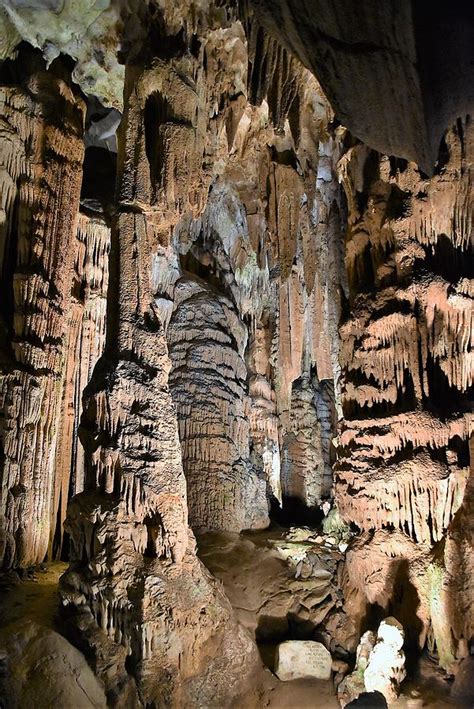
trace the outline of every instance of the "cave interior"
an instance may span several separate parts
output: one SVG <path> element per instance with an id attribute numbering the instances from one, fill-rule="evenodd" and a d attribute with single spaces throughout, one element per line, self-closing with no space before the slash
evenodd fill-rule
<path id="1" fill-rule="evenodd" d="M 340 707 L 473 707 L 474 703 L 474 417 L 474 240 L 473 213 L 474 9 L 472 3 L 404 0 L 3 0 L 0 20 L 0 709 L 213 709 L 336 709 Z"/>

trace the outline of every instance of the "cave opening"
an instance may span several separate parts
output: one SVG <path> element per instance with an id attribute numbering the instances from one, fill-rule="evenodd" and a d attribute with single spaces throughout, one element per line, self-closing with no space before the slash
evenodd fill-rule
<path id="1" fill-rule="evenodd" d="M 108 215 L 108 211 L 114 200 L 116 181 L 117 158 L 115 153 L 103 147 L 91 146 L 86 148 L 84 157 L 83 178 L 80 198 L 82 207 L 91 211 Z"/>
<path id="2" fill-rule="evenodd" d="M 400 620 L 406 631 L 404 646 L 404 650 L 407 656 L 407 667 L 412 676 L 416 675 L 422 648 L 420 648 L 420 638 L 423 632 L 423 623 L 419 616 L 421 603 L 418 591 L 410 579 L 410 572 L 408 560 L 401 560 L 397 565 L 393 586 L 393 594 L 388 607 L 388 613 Z"/>
<path id="3" fill-rule="evenodd" d="M 144 555 L 147 559 L 155 559 L 160 555 L 160 551 L 162 544 L 162 522 L 159 514 L 146 515 L 144 522 L 147 534 L 147 540 Z"/>
<path id="4" fill-rule="evenodd" d="M 474 244 L 470 241 L 463 245 L 458 246 L 445 234 L 440 234 L 435 243 L 427 247 L 424 260 L 418 262 L 419 267 L 425 270 L 433 272 L 444 278 L 447 282 L 454 285 L 462 278 L 471 279 L 474 277 Z"/>
<path id="5" fill-rule="evenodd" d="M 290 496 L 284 495 L 282 501 L 281 505 L 273 501 L 271 513 L 271 519 L 279 525 L 283 527 L 300 526 L 306 526 L 318 528 L 324 518 L 324 514 L 318 504 L 310 508 L 299 496 Z"/>

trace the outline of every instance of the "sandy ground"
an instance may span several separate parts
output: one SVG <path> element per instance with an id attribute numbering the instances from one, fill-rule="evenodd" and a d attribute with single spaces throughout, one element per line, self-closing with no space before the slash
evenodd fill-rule
<path id="1" fill-rule="evenodd" d="M 286 682 L 281 682 L 274 678 L 272 683 L 269 682 L 269 686 L 265 688 L 260 707 L 264 707 L 270 709 L 339 709 L 339 704 L 335 696 L 332 681 L 302 680 L 297 680 Z M 247 707 L 242 707 L 238 709 L 247 709 Z"/>
<path id="2" fill-rule="evenodd" d="M 69 564 L 62 562 L 55 562 L 43 566 L 41 570 L 37 570 L 31 577 L 14 584 L 8 582 L 8 577 L 5 578 L 3 586 L 0 590 L 0 631 L 7 630 L 9 625 L 22 620 L 31 620 L 49 628 L 54 628 L 54 617 L 57 611 L 59 600 L 57 591 L 59 578 L 67 568 Z"/>

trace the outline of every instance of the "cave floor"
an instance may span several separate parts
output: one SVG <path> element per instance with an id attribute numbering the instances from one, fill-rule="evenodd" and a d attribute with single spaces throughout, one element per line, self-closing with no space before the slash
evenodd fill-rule
<path id="1" fill-rule="evenodd" d="M 5 575 L 2 580 L 2 586 L 0 590 L 0 632 L 7 631 L 17 623 L 29 620 L 37 623 L 42 626 L 53 629 L 59 601 L 58 592 L 58 584 L 60 576 L 65 572 L 68 566 L 67 562 L 52 562 L 41 566 L 21 580 L 14 574 Z"/>
<path id="2" fill-rule="evenodd" d="M 273 526 L 266 530 L 236 534 L 220 532 L 207 532 L 197 536 L 199 557 L 211 572 L 221 581 L 240 622 L 256 639 L 262 661 L 266 668 L 263 691 L 258 704 L 239 704 L 238 709 L 249 709 L 254 707 L 268 707 L 276 709 L 327 709 L 339 707 L 333 681 L 311 680 L 280 681 L 273 673 L 276 647 L 282 640 L 318 638 L 318 633 L 311 634 L 312 628 L 330 607 L 328 596 L 338 595 L 336 565 L 343 557 L 336 543 L 330 544 L 320 530 L 310 530 L 306 527 L 289 529 L 277 526 Z M 413 675 L 403 682 L 399 699 L 391 707 L 398 709 L 413 709 L 420 707 L 439 709 L 462 706 L 448 695 L 450 686 L 435 661 L 422 655 L 416 672 L 407 672 Z M 321 563 L 320 578 L 295 579 L 295 561 L 304 549 L 308 531 L 321 542 L 313 546 Z M 297 606 L 305 603 L 311 611 L 298 618 Z M 294 540 L 288 539 L 288 531 Z"/>
<path id="3" fill-rule="evenodd" d="M 336 698 L 332 681 L 310 680 L 297 680 L 285 682 L 281 682 L 267 671 L 257 700 L 251 701 L 245 699 L 237 704 L 233 709 L 339 709 L 339 704 Z"/>
<path id="4" fill-rule="evenodd" d="M 282 529 L 272 529 L 267 532 L 237 535 L 209 533 L 198 538 L 200 556 L 210 569 L 222 582 L 240 621 L 252 632 L 258 634 L 263 630 L 265 634 L 284 632 L 281 621 L 292 593 L 289 580 L 288 566 L 275 550 L 275 543 L 283 537 Z M 58 582 L 68 563 L 54 562 L 42 566 L 21 580 L 13 574 L 5 576 L 0 589 L 0 635 L 11 631 L 22 621 L 29 620 L 48 628 L 54 628 L 58 604 Z M 339 707 L 332 681 L 314 680 L 297 680 L 282 683 L 273 673 L 274 654 L 278 640 L 267 638 L 257 640 L 263 664 L 268 668 L 262 674 L 260 687 L 251 689 L 232 709 L 335 709 Z M 414 709 L 419 706 L 434 709 L 461 706 L 450 698 L 448 685 L 433 662 L 423 657 L 416 678 L 403 683 L 401 696 L 394 706 L 398 709 Z M 261 626 L 258 632 L 258 613 L 262 608 L 262 593 L 266 599 L 273 624 Z M 309 591 L 319 597 L 323 595 L 317 587 Z"/>

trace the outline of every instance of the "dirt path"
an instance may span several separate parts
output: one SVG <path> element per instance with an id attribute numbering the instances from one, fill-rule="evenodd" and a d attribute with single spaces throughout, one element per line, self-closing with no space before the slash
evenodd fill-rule
<path id="1" fill-rule="evenodd" d="M 59 579 L 67 568 L 68 564 L 63 562 L 53 562 L 42 567 L 43 570 L 38 570 L 29 578 L 10 584 L 7 577 L 0 592 L 0 632 L 9 629 L 16 623 L 26 620 L 30 620 L 48 628 L 54 628 L 54 618 L 57 611 L 59 601 L 57 592 Z"/>

